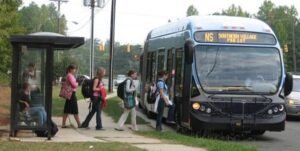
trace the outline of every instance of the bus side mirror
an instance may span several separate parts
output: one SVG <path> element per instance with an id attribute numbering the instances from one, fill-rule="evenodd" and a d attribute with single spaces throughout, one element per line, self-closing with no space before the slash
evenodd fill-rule
<path id="1" fill-rule="evenodd" d="M 189 40 L 186 40 L 184 47 L 185 58 L 185 62 L 188 64 L 192 64 L 193 62 L 194 49 L 194 45 L 192 40 L 188 39 Z"/>
<path id="2" fill-rule="evenodd" d="M 293 78 L 291 74 L 290 73 L 286 73 L 286 75 L 284 85 L 284 96 L 288 96 L 292 91 L 293 85 Z"/>

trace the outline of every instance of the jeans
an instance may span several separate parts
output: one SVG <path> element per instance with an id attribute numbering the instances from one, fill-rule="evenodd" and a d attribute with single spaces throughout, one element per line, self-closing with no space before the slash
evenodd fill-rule
<path id="1" fill-rule="evenodd" d="M 46 123 L 47 117 L 46 111 L 45 111 L 44 107 L 31 107 L 28 111 L 29 115 L 32 116 L 37 116 L 38 118 L 38 125 L 41 126 Z"/>
<path id="2" fill-rule="evenodd" d="M 157 111 L 158 115 L 157 113 L 156 125 L 156 129 L 161 130 L 162 130 L 162 121 L 165 105 L 165 101 L 162 99 L 160 99 L 158 104 Z M 167 120 L 170 121 L 174 121 L 175 119 L 174 110 L 175 112 L 175 105 L 174 103 L 171 105 L 166 107 L 169 107 Z"/>
<path id="3" fill-rule="evenodd" d="M 81 126 L 84 127 L 88 127 L 89 125 L 89 123 L 95 113 L 96 113 L 96 129 L 101 129 L 103 128 L 102 124 L 101 115 L 101 100 L 100 100 L 101 98 L 99 97 L 97 97 L 93 99 L 97 99 L 97 101 L 93 101 L 97 103 L 92 103 L 92 108 L 91 110 L 84 121 Z"/>

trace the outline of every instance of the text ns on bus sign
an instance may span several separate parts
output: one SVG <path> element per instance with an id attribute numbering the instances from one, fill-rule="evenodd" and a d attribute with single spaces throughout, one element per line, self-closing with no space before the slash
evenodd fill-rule
<path id="1" fill-rule="evenodd" d="M 259 44 L 270 45 L 274 45 L 276 44 L 276 40 L 274 36 L 270 34 L 261 33 L 247 32 L 226 31 L 225 31 L 207 31 L 203 32 L 196 32 L 195 35 L 195 40 L 199 42 L 212 43 L 228 43 L 247 44 Z"/>

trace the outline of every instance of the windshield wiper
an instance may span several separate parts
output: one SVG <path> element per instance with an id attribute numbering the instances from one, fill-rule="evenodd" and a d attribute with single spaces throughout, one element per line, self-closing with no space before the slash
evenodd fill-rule
<path id="1" fill-rule="evenodd" d="M 210 71 L 206 74 L 206 78 L 213 72 L 215 68 L 217 63 L 217 59 L 219 55 L 219 48 L 217 48 L 215 57 L 213 66 L 212 67 Z"/>

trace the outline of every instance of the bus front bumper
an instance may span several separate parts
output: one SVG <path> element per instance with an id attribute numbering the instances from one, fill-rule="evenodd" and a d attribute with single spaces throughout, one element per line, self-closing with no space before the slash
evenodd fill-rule
<path id="1" fill-rule="evenodd" d="M 255 117 L 246 117 L 248 118 L 235 116 L 229 117 L 224 117 L 208 115 L 203 115 L 195 113 L 191 113 L 191 128 L 194 130 L 222 130 L 243 131 L 263 130 L 274 131 L 283 131 L 285 128 L 285 124 L 286 114 L 285 112 L 281 113 L 281 114 L 266 118 L 259 117 L 253 118 Z"/>

